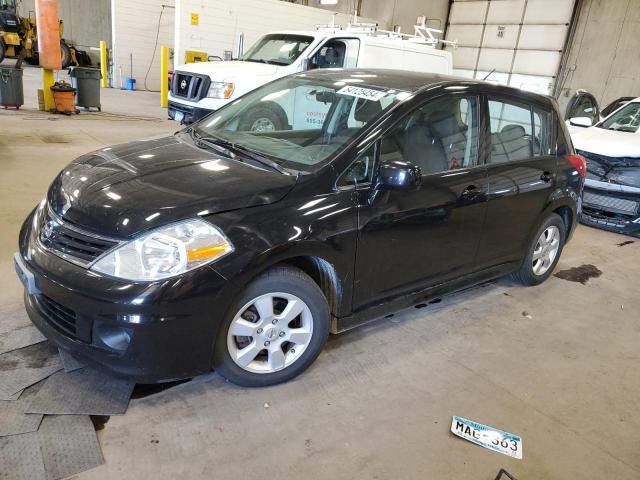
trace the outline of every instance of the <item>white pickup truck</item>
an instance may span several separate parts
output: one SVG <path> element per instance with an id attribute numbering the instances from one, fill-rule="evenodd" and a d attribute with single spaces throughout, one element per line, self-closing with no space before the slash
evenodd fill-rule
<path id="1" fill-rule="evenodd" d="M 438 41 L 432 34 L 439 31 L 416 26 L 416 36 L 379 31 L 374 25 L 358 24 L 343 29 L 339 27 L 320 27 L 315 31 L 286 31 L 270 33 L 261 38 L 238 60 L 195 63 L 180 66 L 174 73 L 169 96 L 168 117 L 182 123 L 192 123 L 213 112 L 246 93 L 273 80 L 295 73 L 320 68 L 355 68 L 359 67 L 396 69 L 446 74 L 452 74 L 452 57 L 450 52 L 434 48 Z M 265 102 L 263 106 L 247 115 L 244 129 L 257 131 L 278 130 L 286 128 L 288 124 L 286 112 L 278 102 Z M 314 112 L 309 112 L 311 118 Z"/>

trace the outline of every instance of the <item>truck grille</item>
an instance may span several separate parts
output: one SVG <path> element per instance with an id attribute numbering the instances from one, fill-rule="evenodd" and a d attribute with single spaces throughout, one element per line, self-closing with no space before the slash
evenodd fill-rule
<path id="1" fill-rule="evenodd" d="M 55 254 L 67 260 L 82 266 L 87 266 L 101 255 L 119 244 L 118 240 L 109 239 L 86 232 L 69 224 L 55 215 L 52 211 L 47 210 L 40 225 L 37 233 L 39 241 L 43 247 Z"/>
<path id="2" fill-rule="evenodd" d="M 173 95 L 191 101 L 198 101 L 205 97 L 209 89 L 210 84 L 210 80 L 208 76 L 188 73 L 178 71 L 174 74 L 171 91 Z"/>

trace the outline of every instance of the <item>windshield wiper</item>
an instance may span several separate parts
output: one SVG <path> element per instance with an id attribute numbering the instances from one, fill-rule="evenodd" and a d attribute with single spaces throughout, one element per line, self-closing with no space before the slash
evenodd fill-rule
<path id="1" fill-rule="evenodd" d="M 191 129 L 192 137 L 203 144 L 215 147 L 220 147 L 229 152 L 235 157 L 239 154 L 248 157 L 256 162 L 268 167 L 282 174 L 291 175 L 291 173 L 275 161 L 259 153 L 247 148 L 224 139 L 210 135 L 206 136 L 201 135 L 195 128 Z"/>

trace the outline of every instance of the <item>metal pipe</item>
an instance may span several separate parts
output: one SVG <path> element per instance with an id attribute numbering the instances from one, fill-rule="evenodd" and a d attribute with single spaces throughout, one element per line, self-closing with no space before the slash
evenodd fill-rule
<path id="1" fill-rule="evenodd" d="M 560 61 L 552 92 L 554 98 L 558 99 L 564 86 L 564 79 L 570 52 L 575 36 L 580 15 L 584 4 L 583 0 L 576 0 L 572 14 L 570 25 L 565 42 L 565 46 Z"/>

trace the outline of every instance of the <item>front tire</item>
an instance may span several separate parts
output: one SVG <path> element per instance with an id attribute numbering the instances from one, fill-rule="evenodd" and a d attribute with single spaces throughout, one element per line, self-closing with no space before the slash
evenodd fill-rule
<path id="1" fill-rule="evenodd" d="M 248 387 L 263 387 L 289 381 L 307 369 L 318 356 L 327 341 L 330 324 L 330 313 L 328 303 L 321 289 L 307 274 L 293 267 L 281 266 L 271 269 L 253 281 L 236 301 L 218 335 L 214 356 L 214 368 L 224 377 L 235 384 Z"/>
<path id="2" fill-rule="evenodd" d="M 566 235 L 567 229 L 561 217 L 554 213 L 545 220 L 536 233 L 533 241 L 521 266 L 520 270 L 513 274 L 514 279 L 524 285 L 530 286 L 537 285 L 545 281 L 552 273 L 559 259 L 566 240 Z"/>

